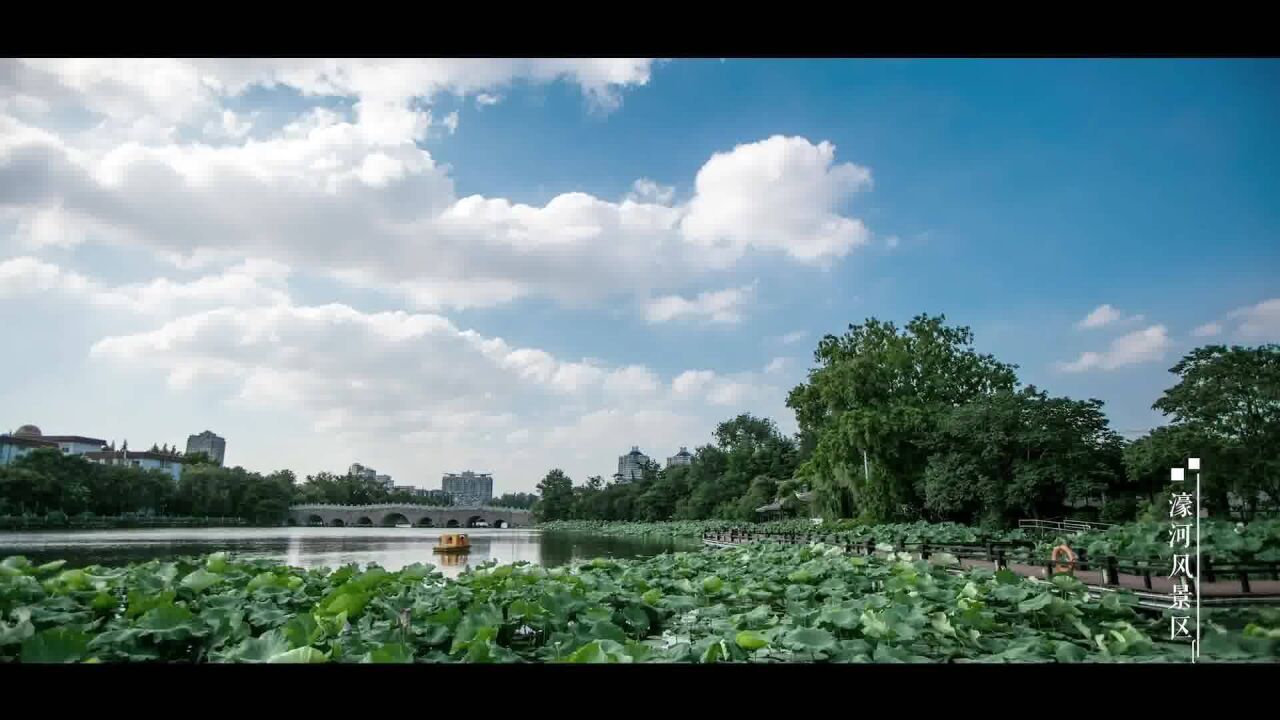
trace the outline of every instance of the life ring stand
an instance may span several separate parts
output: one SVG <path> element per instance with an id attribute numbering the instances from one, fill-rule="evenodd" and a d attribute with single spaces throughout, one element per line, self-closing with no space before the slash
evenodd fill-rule
<path id="1" fill-rule="evenodd" d="M 1051 560 L 1054 564 L 1053 569 L 1056 574 L 1061 573 L 1074 574 L 1075 563 L 1077 556 L 1071 548 L 1065 544 L 1061 544 L 1053 548 L 1051 555 Z M 1060 557 L 1065 555 L 1065 562 L 1060 562 Z"/>

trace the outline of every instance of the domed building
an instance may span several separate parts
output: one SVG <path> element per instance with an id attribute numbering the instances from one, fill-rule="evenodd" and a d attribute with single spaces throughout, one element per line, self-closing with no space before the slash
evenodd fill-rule
<path id="1" fill-rule="evenodd" d="M 0 465 L 5 465 L 33 450 L 43 448 L 56 449 L 65 454 L 74 455 L 82 455 L 102 450 L 106 444 L 104 439 L 70 435 L 45 435 L 39 427 L 33 424 L 24 424 L 11 434 L 0 435 Z"/>
<path id="2" fill-rule="evenodd" d="M 667 458 L 667 468 L 683 465 L 692 465 L 693 455 L 686 448 L 682 446 L 675 455 Z"/>
<path id="3" fill-rule="evenodd" d="M 33 450 L 45 448 L 58 448 L 57 443 L 44 438 L 39 428 L 34 425 L 23 425 L 11 434 L 0 435 L 0 466 L 7 465 Z"/>
<path id="4" fill-rule="evenodd" d="M 650 459 L 639 450 L 638 446 L 633 446 L 630 452 L 618 458 L 618 472 L 614 475 L 615 479 L 621 482 L 628 482 L 641 479 L 643 471 L 643 467 L 649 463 Z"/>

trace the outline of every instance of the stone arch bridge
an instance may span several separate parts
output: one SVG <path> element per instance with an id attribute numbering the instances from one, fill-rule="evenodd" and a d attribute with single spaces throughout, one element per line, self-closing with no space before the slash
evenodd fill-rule
<path id="1" fill-rule="evenodd" d="M 503 507 L 479 506 L 462 507 L 454 506 L 445 507 L 405 504 L 346 505 L 336 504 L 302 504 L 290 506 L 287 524 L 300 526 L 317 525 L 340 527 L 348 526 L 367 527 L 391 527 L 408 524 L 418 527 L 462 528 L 471 527 L 526 527 L 533 524 L 530 511 Z"/>

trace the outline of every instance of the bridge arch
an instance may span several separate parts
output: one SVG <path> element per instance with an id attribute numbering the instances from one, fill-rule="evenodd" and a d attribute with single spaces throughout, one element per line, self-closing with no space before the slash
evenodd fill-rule
<path id="1" fill-rule="evenodd" d="M 445 527 L 454 528 L 466 527 L 517 528 L 529 525 L 531 516 L 527 510 L 481 506 L 457 507 L 441 507 L 399 503 L 352 505 L 318 503 L 292 505 L 284 522 L 300 526 L 334 527 L 407 526 L 441 528 Z"/>
<path id="2" fill-rule="evenodd" d="M 406 516 L 402 513 L 393 511 L 386 514 L 382 519 L 381 525 L 385 527 L 393 527 L 402 524 L 409 524 L 410 522 Z"/>

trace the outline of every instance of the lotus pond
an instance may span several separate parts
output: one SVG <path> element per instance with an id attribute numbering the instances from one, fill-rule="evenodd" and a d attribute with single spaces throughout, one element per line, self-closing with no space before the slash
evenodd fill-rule
<path id="1" fill-rule="evenodd" d="M 815 525 L 810 520 L 789 520 L 761 523 L 746 523 L 718 520 L 641 523 L 622 523 L 598 521 L 560 521 L 539 525 L 544 531 L 610 536 L 643 537 L 699 537 L 705 532 L 727 531 L 732 528 L 745 530 L 820 535 L 837 543 L 860 544 L 869 540 L 879 544 L 909 543 L 962 544 L 1008 541 L 1036 541 L 1037 547 L 1024 558 L 1014 553 L 1010 557 L 1042 560 L 1049 557 L 1052 547 L 1065 541 L 1075 548 L 1086 549 L 1091 557 L 1149 558 L 1167 564 L 1175 550 L 1170 543 L 1170 521 L 1138 521 L 1068 537 L 1034 536 L 1021 529 L 990 530 L 946 522 L 937 523 L 921 522 L 868 525 L 842 520 Z M 1215 519 L 1201 521 L 1200 551 L 1219 562 L 1255 561 L 1262 562 L 1280 562 L 1280 520 L 1257 520 L 1247 524 Z"/>
<path id="2" fill-rule="evenodd" d="M 448 579 L 430 565 L 414 564 L 392 572 L 376 566 L 300 569 L 261 559 L 239 559 L 220 554 L 122 566 L 68 569 L 59 561 L 37 565 L 17 556 L 0 561 L 0 662 L 365 662 L 1188 662 L 1189 644 L 1166 642 L 1169 620 L 1136 612 L 1130 596 L 1115 593 L 1093 600 L 1078 582 L 1062 575 L 1049 584 L 977 569 L 954 575 L 938 565 L 891 554 L 871 558 L 848 556 L 833 547 L 764 545 L 671 554 L 636 560 L 599 559 L 568 567 L 487 564 Z M 1280 611 L 1205 612 L 1202 660 L 1274 662 L 1280 649 Z"/>

